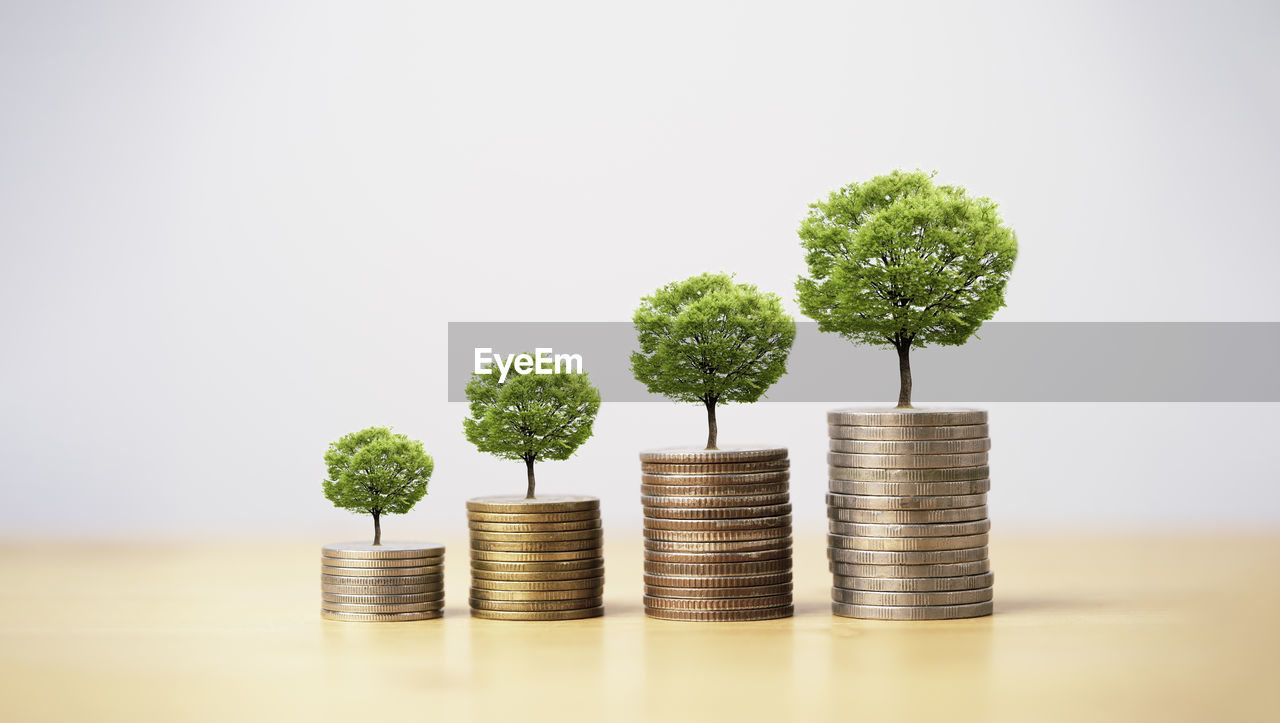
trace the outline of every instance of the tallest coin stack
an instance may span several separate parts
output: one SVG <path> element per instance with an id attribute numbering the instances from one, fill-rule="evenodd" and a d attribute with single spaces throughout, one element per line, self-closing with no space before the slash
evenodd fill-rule
<path id="1" fill-rule="evenodd" d="M 839 616 L 888 620 L 935 620 L 982 616 L 992 613 L 993 583 L 987 548 L 990 528 L 985 498 L 989 487 L 987 412 L 980 410 L 950 409 L 850 409 L 829 412 L 829 561 L 834 576 L 833 612 Z"/>

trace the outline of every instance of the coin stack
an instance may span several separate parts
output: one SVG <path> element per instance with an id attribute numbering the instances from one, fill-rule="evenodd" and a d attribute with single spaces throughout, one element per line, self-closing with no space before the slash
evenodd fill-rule
<path id="1" fill-rule="evenodd" d="M 599 499 L 594 497 L 569 495 L 545 495 L 534 499 L 512 496 L 481 497 L 467 501 L 468 521 L 470 531 L 472 583 L 470 601 L 473 617 L 508 620 L 565 620 L 595 617 L 603 614 L 604 574 Z"/>
<path id="2" fill-rule="evenodd" d="M 715 450 L 671 449 L 641 452 L 645 542 L 645 609 L 648 617 L 687 621 L 741 621 L 774 619 L 792 616 L 792 552 L 788 449 L 741 446 Z"/>
<path id="3" fill-rule="evenodd" d="M 443 604 L 443 570 L 444 546 L 432 543 L 405 542 L 376 545 L 358 542 L 346 542 L 326 545 L 322 548 L 322 597 L 321 614 L 324 619 L 349 621 L 382 622 L 421 620 L 441 617 Z"/>
<path id="4" fill-rule="evenodd" d="M 829 564 L 834 576 L 833 612 L 840 616 L 886 620 L 940 620 L 991 615 L 994 583 L 987 552 L 989 522 L 985 499 L 989 485 L 987 412 L 979 410 L 850 409 L 829 412 Z"/>

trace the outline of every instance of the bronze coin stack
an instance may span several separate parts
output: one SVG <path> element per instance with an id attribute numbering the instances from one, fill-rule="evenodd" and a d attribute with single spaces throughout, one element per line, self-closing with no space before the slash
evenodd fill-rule
<path id="1" fill-rule="evenodd" d="M 713 450 L 675 449 L 641 452 L 644 523 L 645 612 L 649 617 L 668 620 L 715 622 L 765 620 L 792 616 L 792 547 L 788 449 L 743 446 Z"/>
<path id="2" fill-rule="evenodd" d="M 513 496 L 478 497 L 467 502 L 472 578 L 470 602 L 473 617 L 507 620 L 565 620 L 595 617 L 603 614 L 604 569 L 599 501 L 596 497 L 569 495 L 544 495 L 535 499 Z"/>
<path id="3" fill-rule="evenodd" d="M 993 607 L 993 579 L 987 549 L 990 524 L 986 503 L 990 482 L 988 459 L 989 441 L 986 411 L 959 409 L 847 409 L 828 412 L 829 437 L 828 556 L 833 577 L 833 613 L 840 616 L 885 620 L 933 620 L 966 618 L 990 615 Z"/>
<path id="4" fill-rule="evenodd" d="M 432 543 L 408 542 L 392 542 L 379 545 L 357 542 L 326 544 L 322 549 L 321 586 L 322 592 L 321 617 L 330 620 L 373 622 L 391 622 L 421 620 L 441 617 L 444 597 L 443 586 L 444 545 Z"/>

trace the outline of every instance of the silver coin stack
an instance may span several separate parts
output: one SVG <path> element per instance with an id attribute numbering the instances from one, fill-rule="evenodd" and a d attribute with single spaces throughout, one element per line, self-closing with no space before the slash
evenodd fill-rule
<path id="1" fill-rule="evenodd" d="M 641 452 L 645 543 L 645 612 L 650 617 L 669 620 L 720 622 L 776 619 L 792 616 L 792 548 L 789 487 L 789 464 L 787 448 L 731 447 L 715 450 L 670 449 Z"/>
<path id="2" fill-rule="evenodd" d="M 421 620 L 441 617 L 443 604 L 443 572 L 444 546 L 435 543 L 395 542 L 374 545 L 358 542 L 327 544 L 322 549 L 321 584 L 322 596 L 321 617 L 330 620 L 373 622 L 389 622 Z"/>
<path id="3" fill-rule="evenodd" d="M 987 549 L 990 522 L 985 501 L 990 485 L 988 461 L 989 440 L 986 411 L 959 409 L 847 409 L 828 412 L 829 437 L 828 556 L 833 577 L 833 613 L 840 616 L 885 620 L 933 620 L 967 618 L 992 614 L 993 580 Z"/>

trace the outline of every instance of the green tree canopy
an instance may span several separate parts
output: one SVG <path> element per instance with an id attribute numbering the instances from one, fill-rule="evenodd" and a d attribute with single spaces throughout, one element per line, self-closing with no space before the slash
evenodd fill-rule
<path id="1" fill-rule="evenodd" d="M 371 514 L 374 522 L 374 545 L 380 545 L 380 517 L 384 514 L 402 514 L 407 512 L 425 495 L 434 466 L 432 457 L 425 453 L 422 443 L 382 427 L 372 427 L 347 435 L 331 444 L 325 455 L 328 477 L 323 483 L 324 495 L 337 507 L 361 514 Z"/>
<path id="2" fill-rule="evenodd" d="M 480 450 L 504 459 L 525 461 L 527 474 L 527 499 L 535 498 L 535 462 L 539 460 L 563 460 L 569 458 L 592 434 L 592 428 L 600 403 L 600 395 L 585 372 L 562 371 L 550 374 L 512 374 L 499 383 L 497 370 L 482 374 L 474 374 L 464 390 L 470 404 L 470 415 L 464 422 L 465 437 Z"/>
<path id="3" fill-rule="evenodd" d="M 735 283 L 730 275 L 708 273 L 666 285 L 643 299 L 632 320 L 638 335 L 639 349 L 631 354 L 632 374 L 651 391 L 678 401 L 701 402 L 706 407 L 708 422 L 707 449 L 717 449 L 716 405 L 727 402 L 755 402 L 786 372 L 786 362 L 796 333 L 793 320 L 783 310 L 778 295 L 759 292 L 755 286 Z"/>
<path id="4" fill-rule="evenodd" d="M 963 345 L 1004 303 L 1004 293 L 1017 253 L 1016 235 L 1002 223 L 995 202 L 969 196 L 963 188 L 934 184 L 932 174 L 896 171 L 833 191 L 827 199 L 814 203 L 799 230 L 810 274 L 797 280 L 797 302 L 804 313 L 817 321 L 821 331 L 836 332 L 856 342 L 896 348 L 899 359 L 900 381 L 899 407 L 911 407 L 910 349 L 930 345 Z"/>

